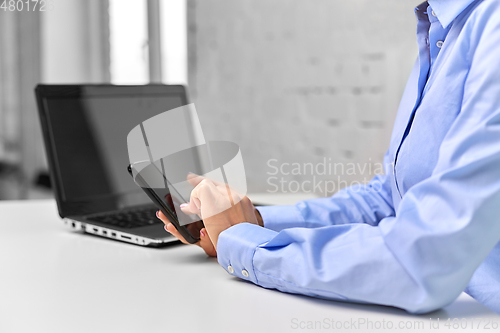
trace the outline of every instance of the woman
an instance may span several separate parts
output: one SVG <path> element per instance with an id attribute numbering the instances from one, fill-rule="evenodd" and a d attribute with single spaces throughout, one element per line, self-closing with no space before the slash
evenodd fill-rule
<path id="1" fill-rule="evenodd" d="M 207 216 L 199 245 L 210 255 L 217 256 L 219 262 L 229 273 L 267 288 L 324 298 L 381 304 L 399 307 L 413 313 L 429 312 L 449 304 L 464 290 L 484 304 L 500 314 L 500 2 L 496 0 L 429 0 L 416 8 L 419 57 L 411 74 L 400 105 L 389 148 L 384 158 L 385 175 L 375 177 L 368 185 L 346 188 L 331 197 L 300 202 L 293 206 L 260 207 L 256 210 L 247 198 L 224 212 L 214 215 L 218 208 L 228 204 L 224 185 L 191 174 L 190 181 L 195 187 L 189 203 L 182 208 L 185 213 Z M 166 231 L 183 240 L 161 212 L 159 216 L 166 224 Z"/>

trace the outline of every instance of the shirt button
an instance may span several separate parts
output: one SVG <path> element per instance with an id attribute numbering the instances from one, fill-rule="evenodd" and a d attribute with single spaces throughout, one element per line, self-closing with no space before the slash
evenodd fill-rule
<path id="1" fill-rule="evenodd" d="M 249 274 L 247 270 L 242 270 L 242 275 L 245 277 L 249 277 Z"/>
<path id="2" fill-rule="evenodd" d="M 432 11 L 432 14 L 435 18 L 436 16 L 436 15 L 434 11 Z"/>
<path id="3" fill-rule="evenodd" d="M 437 47 L 440 48 L 442 47 L 444 42 L 442 41 L 438 41 L 436 44 Z"/>
<path id="4" fill-rule="evenodd" d="M 228 272 L 231 274 L 235 273 L 234 272 L 234 269 L 230 264 L 227 268 Z"/>

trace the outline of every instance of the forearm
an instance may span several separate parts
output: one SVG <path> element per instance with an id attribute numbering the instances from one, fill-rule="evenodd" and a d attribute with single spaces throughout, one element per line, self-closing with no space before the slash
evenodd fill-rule
<path id="1" fill-rule="evenodd" d="M 427 312 L 445 305 L 453 300 L 462 291 L 457 289 L 451 293 L 431 294 L 416 276 L 411 276 L 393 255 L 390 249 L 385 245 L 379 229 L 365 224 L 332 226 L 318 229 L 307 229 L 297 228 L 284 230 L 279 233 L 248 224 L 235 226 L 230 232 L 225 232 L 220 236 L 218 261 L 231 274 L 269 289 L 277 289 L 281 291 L 323 298 L 356 302 L 371 303 L 400 307 L 410 312 Z M 359 249 L 358 239 L 363 239 L 363 251 Z"/>
<path id="2" fill-rule="evenodd" d="M 294 205 L 286 206 L 268 206 L 256 207 L 263 221 L 263 225 L 267 228 L 276 231 L 297 227 L 314 228 L 343 224 L 356 223 L 366 223 L 372 225 L 377 225 L 383 218 L 394 215 L 394 211 L 387 188 L 387 176 L 376 176 L 369 184 L 350 187 L 342 190 L 333 196 L 328 198 L 323 198 L 301 201 Z"/>

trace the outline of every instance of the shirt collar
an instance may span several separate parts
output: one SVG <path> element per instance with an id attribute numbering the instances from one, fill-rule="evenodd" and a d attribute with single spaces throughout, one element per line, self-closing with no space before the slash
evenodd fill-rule
<path id="1" fill-rule="evenodd" d="M 427 0 L 432 9 L 435 13 L 443 28 L 447 28 L 451 24 L 453 20 L 461 14 L 470 4 L 477 0 Z"/>

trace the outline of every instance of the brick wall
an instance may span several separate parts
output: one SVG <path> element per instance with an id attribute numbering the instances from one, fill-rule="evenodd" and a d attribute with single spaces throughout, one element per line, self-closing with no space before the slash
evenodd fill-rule
<path id="1" fill-rule="evenodd" d="M 245 163 L 249 192 L 294 191 L 298 185 L 324 196 L 356 181 L 364 182 L 377 172 L 388 144 L 399 99 L 416 56 L 414 1 L 382 0 L 378 1 L 358 0 L 189 0 L 188 5 L 189 84 L 192 99 L 196 104 L 206 137 L 211 140 L 231 140 L 240 145 Z M 276 169 L 268 165 L 284 168 L 274 176 Z M 313 163 L 313 172 L 303 163 Z M 314 187 L 320 180 L 329 184 Z M 323 172 L 321 164 L 326 164 L 327 172 Z"/>

